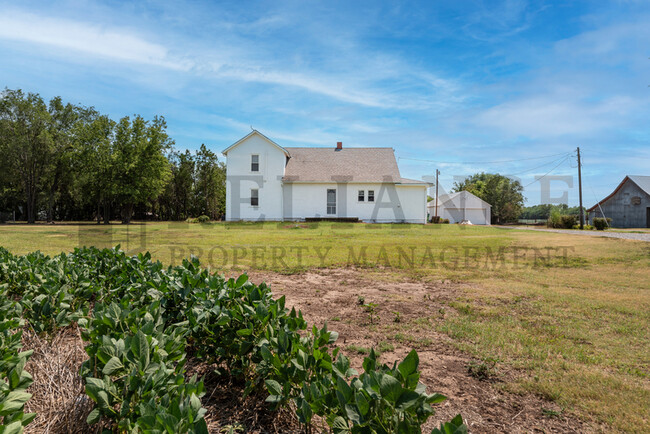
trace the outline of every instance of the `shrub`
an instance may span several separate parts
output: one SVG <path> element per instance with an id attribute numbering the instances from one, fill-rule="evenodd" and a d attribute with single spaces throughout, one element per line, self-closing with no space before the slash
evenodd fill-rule
<path id="1" fill-rule="evenodd" d="M 561 218 L 561 222 L 562 228 L 567 229 L 572 229 L 573 227 L 577 222 L 577 217 L 574 215 L 562 215 Z"/>
<path id="2" fill-rule="evenodd" d="M 199 223 L 206 223 L 210 222 L 210 217 L 209 217 L 206 215 L 201 215 L 195 220 Z"/>
<path id="3" fill-rule="evenodd" d="M 450 223 L 449 219 L 440 219 L 440 223 L 443 224 L 448 224 Z"/>
<path id="4" fill-rule="evenodd" d="M 551 228 L 566 229 L 572 229 L 577 223 L 577 216 L 573 215 L 563 215 L 557 210 L 553 210 L 547 221 L 547 227 Z"/>
<path id="5" fill-rule="evenodd" d="M 553 210 L 550 215 L 547 221 L 547 227 L 552 228 L 557 228 L 561 227 L 561 215 L 559 211 L 557 210 Z"/>
<path id="6" fill-rule="evenodd" d="M 598 230 L 603 230 L 607 228 L 608 228 L 608 224 L 611 223 L 611 218 L 599 218 L 597 217 L 593 219 L 593 226 Z"/>

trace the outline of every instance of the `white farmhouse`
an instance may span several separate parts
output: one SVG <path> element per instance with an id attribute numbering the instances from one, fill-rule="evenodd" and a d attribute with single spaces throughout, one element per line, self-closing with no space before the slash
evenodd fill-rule
<path id="1" fill-rule="evenodd" d="M 346 219 L 373 222 L 426 223 L 427 215 L 427 189 L 431 184 L 401 177 L 392 148 L 343 148 L 340 141 L 335 148 L 295 147 L 283 147 L 257 131 L 253 131 L 223 151 L 227 158 L 226 207 L 226 221 L 304 220 L 313 218 L 326 219 Z"/>

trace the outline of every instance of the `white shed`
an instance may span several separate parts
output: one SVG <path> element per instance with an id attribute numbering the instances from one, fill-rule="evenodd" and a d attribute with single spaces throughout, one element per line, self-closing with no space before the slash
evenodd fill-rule
<path id="1" fill-rule="evenodd" d="M 438 200 L 438 215 L 444 219 L 448 219 L 450 223 L 460 223 L 464 221 L 468 221 L 476 225 L 489 225 L 491 222 L 491 205 L 467 191 L 461 191 L 454 193 L 440 196 Z M 428 210 L 429 216 L 435 216 L 435 201 L 433 200 L 428 203 Z"/>

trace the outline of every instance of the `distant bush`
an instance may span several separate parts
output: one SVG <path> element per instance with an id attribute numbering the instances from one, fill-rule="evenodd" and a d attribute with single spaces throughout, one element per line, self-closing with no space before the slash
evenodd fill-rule
<path id="1" fill-rule="evenodd" d="M 551 228 L 566 229 L 572 229 L 577 223 L 577 216 L 573 215 L 563 215 L 557 210 L 553 210 L 550 215 L 547 221 L 547 227 Z"/>
<path id="2" fill-rule="evenodd" d="M 552 210 L 550 215 L 547 221 L 547 227 L 552 228 L 560 228 L 562 227 L 561 216 L 560 212 L 557 210 Z"/>
<path id="3" fill-rule="evenodd" d="M 572 229 L 575 224 L 576 224 L 578 219 L 575 215 L 562 215 L 561 218 L 561 223 L 563 228 L 568 229 Z"/>
<path id="4" fill-rule="evenodd" d="M 430 222 L 434 224 L 449 224 L 449 219 L 445 219 L 440 217 L 441 216 L 433 216 L 432 218 L 431 216 Z"/>
<path id="5" fill-rule="evenodd" d="M 185 222 L 190 223 L 206 223 L 210 222 L 211 218 L 206 215 L 202 215 L 196 218 L 191 218 L 191 217 L 186 219 Z"/>
<path id="6" fill-rule="evenodd" d="M 593 226 L 598 230 L 603 230 L 607 228 L 611 222 L 611 218 L 599 218 L 597 217 L 593 219 Z"/>

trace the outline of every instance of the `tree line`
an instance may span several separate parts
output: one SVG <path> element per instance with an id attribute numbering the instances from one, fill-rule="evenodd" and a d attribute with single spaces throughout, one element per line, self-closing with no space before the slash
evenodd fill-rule
<path id="1" fill-rule="evenodd" d="M 520 219 L 535 220 L 547 220 L 554 212 L 560 215 L 567 215 L 578 216 L 580 212 L 580 206 L 570 207 L 566 204 L 541 204 L 523 208 L 523 209 L 519 217 Z M 588 215 L 584 207 L 584 215 Z"/>
<path id="2" fill-rule="evenodd" d="M 174 150 L 174 141 L 168 136 L 166 121 L 161 115 L 147 121 L 141 115 L 127 116 L 115 121 L 93 108 L 66 103 L 58 96 L 47 102 L 38 94 L 6 89 L 0 95 L 0 219 L 13 215 L 32 224 L 37 220 L 96 220 L 107 224 L 114 218 L 128 224 L 133 217 L 172 220 L 184 220 L 192 216 L 206 215 L 213 219 L 220 219 L 225 213 L 225 165 L 204 145 L 196 152 Z"/>

